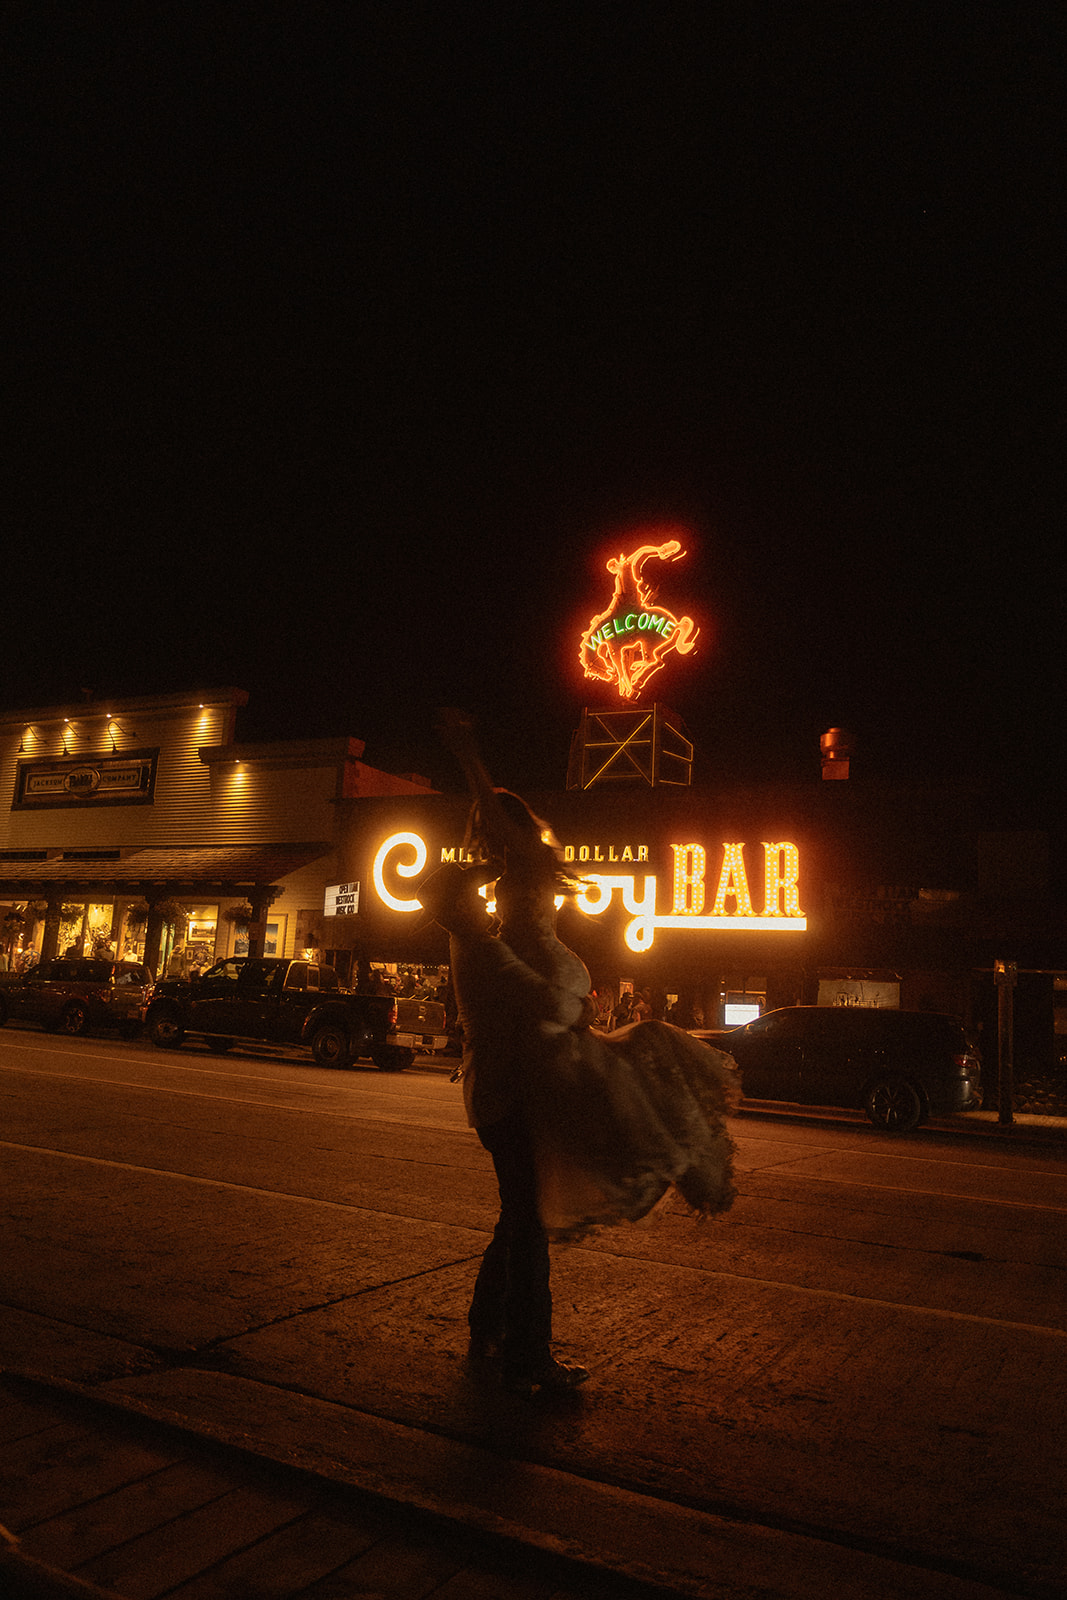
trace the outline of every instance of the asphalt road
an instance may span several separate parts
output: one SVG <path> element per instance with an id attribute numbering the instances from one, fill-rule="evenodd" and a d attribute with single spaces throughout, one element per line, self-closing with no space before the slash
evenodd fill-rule
<path id="1" fill-rule="evenodd" d="M 533 1471 L 632 1495 L 641 1507 L 684 1508 L 842 1548 L 884 1553 L 907 1567 L 1018 1593 L 1055 1594 L 1067 1573 L 1063 1489 L 1067 1479 L 1067 1161 L 1063 1147 L 1009 1146 L 935 1131 L 893 1140 L 861 1125 L 739 1118 L 739 1199 L 726 1219 L 697 1225 L 679 1207 L 555 1254 L 557 1349 L 593 1369 L 580 1407 L 549 1413 L 485 1390 L 464 1367 L 466 1299 L 496 1208 L 489 1160 L 464 1124 L 460 1094 L 437 1064 L 399 1075 L 326 1071 L 292 1057 L 240 1051 L 217 1058 L 194 1046 L 172 1054 L 108 1039 L 66 1040 L 10 1025 L 0 1035 L 0 1194 L 5 1266 L 0 1296 L 0 1362 L 180 1409 L 208 1403 L 248 1438 L 283 1411 L 298 1431 L 294 1397 L 317 1411 L 320 1432 L 301 1448 L 343 1450 L 326 1421 L 356 1415 L 405 1443 L 410 1491 L 428 1503 L 460 1492 L 519 1507 Z M 455 1482 L 474 1451 L 497 1465 L 493 1485 Z"/>

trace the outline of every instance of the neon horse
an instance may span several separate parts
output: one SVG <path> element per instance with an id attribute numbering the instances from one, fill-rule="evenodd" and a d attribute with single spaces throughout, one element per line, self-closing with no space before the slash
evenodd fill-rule
<path id="1" fill-rule="evenodd" d="M 642 580 L 641 572 L 646 561 L 654 557 L 660 561 L 678 560 L 684 553 L 678 540 L 671 540 L 659 545 L 645 544 L 630 555 L 609 559 L 605 565 L 615 578 L 614 594 L 608 609 L 593 619 L 581 639 L 580 660 L 587 677 L 615 683 L 622 698 L 632 700 L 638 696 L 641 687 L 662 665 L 672 650 L 687 655 L 694 647 L 698 631 L 690 617 L 678 617 L 654 604 L 652 588 Z"/>

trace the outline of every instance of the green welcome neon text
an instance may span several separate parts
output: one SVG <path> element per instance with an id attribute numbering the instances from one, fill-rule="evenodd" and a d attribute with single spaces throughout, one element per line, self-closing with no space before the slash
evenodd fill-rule
<path id="1" fill-rule="evenodd" d="M 625 637 L 637 631 L 655 631 L 665 639 L 669 639 L 676 626 L 674 619 L 658 614 L 643 611 L 639 613 L 632 612 L 627 614 L 624 619 L 614 618 L 609 621 L 590 637 L 589 644 L 594 649 L 616 637 Z"/>

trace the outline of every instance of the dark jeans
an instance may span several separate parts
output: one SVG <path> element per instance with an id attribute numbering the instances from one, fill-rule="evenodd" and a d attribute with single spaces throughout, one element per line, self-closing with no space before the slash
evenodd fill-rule
<path id="1" fill-rule="evenodd" d="M 501 1206 L 499 1220 L 480 1267 L 468 1316 L 472 1339 L 501 1341 L 505 1370 L 521 1373 L 542 1364 L 550 1354 L 552 1314 L 549 1249 L 538 1206 L 536 1169 L 531 1142 L 524 1120 L 516 1115 L 477 1130 L 480 1140 L 492 1156 L 497 1176 Z"/>

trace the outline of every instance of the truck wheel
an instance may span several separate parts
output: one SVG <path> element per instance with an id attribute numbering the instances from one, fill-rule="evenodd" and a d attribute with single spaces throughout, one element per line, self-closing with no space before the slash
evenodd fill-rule
<path id="1" fill-rule="evenodd" d="M 379 1048 L 372 1055 L 372 1059 L 380 1071 L 401 1071 L 411 1066 L 414 1060 L 414 1051 L 408 1048 L 392 1045 L 388 1045 Z"/>
<path id="2" fill-rule="evenodd" d="M 909 1132 L 916 1128 L 924 1118 L 924 1104 L 919 1091 L 906 1079 L 894 1076 L 881 1079 L 868 1088 L 864 1100 L 866 1114 L 873 1125 L 888 1132 L 899 1133 Z"/>
<path id="3" fill-rule="evenodd" d="M 60 1028 L 63 1033 L 72 1036 L 80 1036 L 88 1032 L 89 1024 L 89 1015 L 87 1007 L 80 1003 L 72 1003 L 63 1011 L 60 1021 Z"/>
<path id="4" fill-rule="evenodd" d="M 185 1032 L 176 1013 L 169 1011 L 163 1011 L 148 1015 L 147 1028 L 150 1039 L 157 1047 L 167 1049 L 178 1048 L 184 1040 Z"/>
<path id="5" fill-rule="evenodd" d="M 324 1067 L 341 1068 L 348 1066 L 351 1058 L 348 1038 L 344 1029 L 337 1024 L 327 1023 L 318 1027 L 311 1040 L 311 1052 L 317 1064 Z"/>

